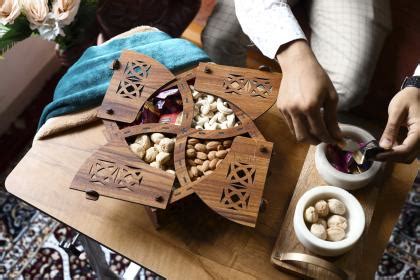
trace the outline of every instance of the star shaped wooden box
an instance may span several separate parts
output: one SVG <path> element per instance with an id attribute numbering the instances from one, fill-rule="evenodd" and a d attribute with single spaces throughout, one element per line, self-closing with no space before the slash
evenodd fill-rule
<path id="1" fill-rule="evenodd" d="M 268 110 L 274 103 L 277 97 L 281 78 L 281 74 L 242 68 L 228 67 L 210 63 L 200 63 L 198 67 L 175 76 L 160 63 L 147 56 L 130 51 L 124 51 L 118 60 L 114 61 L 112 69 L 113 76 L 98 114 L 105 124 L 108 143 L 94 153 L 82 166 L 70 185 L 72 189 L 86 192 L 87 198 L 96 200 L 101 195 L 145 205 L 152 213 L 157 209 L 165 209 L 190 195 L 195 194 L 214 211 L 232 221 L 248 226 L 255 227 L 259 210 L 273 146 L 273 143 L 267 141 L 254 124 L 254 120 Z M 171 159 L 175 174 L 151 166 L 134 153 L 129 145 L 137 135 L 148 135 L 158 132 L 176 139 Z M 178 124 L 168 123 L 139 123 L 139 117 L 147 101 L 152 99 L 159 93 L 169 89 L 178 89 L 182 102 L 182 118 Z M 231 145 L 215 169 L 198 178 L 192 178 L 186 152 L 189 146 L 189 139 L 206 143 L 210 140 L 221 143 L 227 140 Z M 203 129 L 197 126 L 197 99 L 192 95 L 198 93 L 219 98 L 234 112 L 236 126 L 216 129 Z"/>

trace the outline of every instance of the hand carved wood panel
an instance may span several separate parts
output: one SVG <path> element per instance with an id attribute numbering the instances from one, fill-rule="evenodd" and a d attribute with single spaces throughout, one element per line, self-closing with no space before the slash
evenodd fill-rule
<path id="1" fill-rule="evenodd" d="M 264 185 L 272 150 L 273 144 L 267 141 L 237 136 L 234 140 L 230 151 L 216 171 L 209 176 L 204 178 L 193 185 L 193 190 L 208 206 L 221 215 L 235 222 L 248 226 L 255 227 L 263 193 Z"/>
<path id="2" fill-rule="evenodd" d="M 254 120 L 268 110 L 275 102 L 277 98 L 282 75 L 278 73 L 272 73 L 256 70 L 225 66 L 209 63 L 200 63 L 196 73 L 195 89 L 199 91 L 216 95 L 231 102 L 237 106 L 252 119 Z"/>
<path id="3" fill-rule="evenodd" d="M 101 106 L 98 111 L 98 117 L 105 119 L 128 123 L 132 123 L 136 118 L 145 101 L 158 90 L 166 85 L 175 79 L 174 75 L 165 67 L 155 60 L 147 56 L 131 51 L 123 51 L 117 62 L 114 62 L 114 73 L 107 91 Z"/>
<path id="4" fill-rule="evenodd" d="M 98 113 L 99 117 L 103 119 L 106 129 L 105 134 L 109 143 L 100 149 L 87 160 L 73 180 L 71 188 L 91 193 L 134 202 L 157 208 L 166 208 L 168 203 L 174 203 L 194 193 L 219 214 L 235 222 L 255 228 L 273 144 L 266 141 L 255 125 L 253 120 L 270 108 L 276 101 L 281 75 L 261 71 L 202 63 L 195 69 L 182 73 L 175 77 L 162 65 L 146 56 L 129 51 L 123 51 L 107 92 Z M 145 163 L 128 148 L 134 136 L 155 132 L 175 136 L 175 144 L 173 156 L 175 176 Z M 235 126 L 226 129 L 202 130 L 192 126 L 196 104 L 191 86 L 195 79 L 195 90 L 219 97 L 233 112 L 237 122 Z M 155 122 L 142 124 L 133 123 L 147 101 L 160 91 L 178 87 L 182 102 L 182 119 L 179 125 Z M 221 141 L 234 139 L 232 145 L 223 155 L 217 155 L 217 165 L 203 172 L 205 162 L 194 161 L 197 170 L 202 167 L 201 175 L 194 175 L 190 158 L 187 165 L 186 150 L 189 137 L 205 143 L 209 140 Z M 172 189 L 176 175 L 178 180 L 176 188 Z M 210 154 L 206 164 L 210 165 Z"/>
<path id="5" fill-rule="evenodd" d="M 169 201 L 173 183 L 174 183 L 175 175 L 166 172 L 152 167 L 147 164 L 142 162 L 129 150 L 127 145 L 115 141 L 107 144 L 94 153 L 83 165 L 73 180 L 71 188 L 89 193 L 94 192 L 101 195 L 164 209 Z"/>

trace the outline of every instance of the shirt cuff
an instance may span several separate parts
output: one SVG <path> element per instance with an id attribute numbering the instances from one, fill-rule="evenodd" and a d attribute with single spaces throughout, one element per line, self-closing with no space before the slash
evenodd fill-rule
<path id="1" fill-rule="evenodd" d="M 299 39 L 306 39 L 306 38 L 303 32 L 286 1 L 276 0 L 263 0 L 259 3 L 253 0 L 235 0 L 235 6 L 236 14 L 243 31 L 244 31 L 265 56 L 274 59 L 280 46 L 292 41 Z"/>
<path id="2" fill-rule="evenodd" d="M 413 75 L 414 76 L 420 76 L 420 64 L 418 64 Z"/>

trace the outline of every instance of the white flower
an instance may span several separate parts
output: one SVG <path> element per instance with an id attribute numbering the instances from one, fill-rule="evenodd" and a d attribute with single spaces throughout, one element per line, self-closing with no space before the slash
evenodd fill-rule
<path id="1" fill-rule="evenodd" d="M 80 4 L 80 0 L 55 0 L 52 7 L 53 12 L 60 24 L 65 25 L 69 25 L 74 19 L 77 13 Z"/>
<path id="2" fill-rule="evenodd" d="M 0 0 L 0 24 L 4 25 L 8 24 L 12 24 L 14 21 L 20 14 L 19 0 Z"/>
<path id="3" fill-rule="evenodd" d="M 63 35 L 65 35 L 61 27 L 61 26 L 53 13 L 48 13 L 44 21 L 37 28 L 41 37 L 47 40 L 52 41 L 59 35 L 65 36 Z"/>
<path id="4" fill-rule="evenodd" d="M 35 29 L 44 22 L 49 12 L 48 4 L 48 0 L 21 0 L 22 5 L 22 9 L 26 16 L 26 17 L 30 23 L 30 25 L 31 29 Z"/>

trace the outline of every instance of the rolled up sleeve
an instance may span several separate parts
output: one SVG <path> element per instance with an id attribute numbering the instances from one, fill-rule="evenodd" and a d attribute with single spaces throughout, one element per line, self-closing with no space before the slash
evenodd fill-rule
<path id="1" fill-rule="evenodd" d="M 236 14 L 243 31 L 244 31 L 265 56 L 274 59 L 279 48 L 279 47 L 291 41 L 299 39 L 306 39 L 304 34 L 289 6 L 285 0 L 261 0 L 257 1 L 253 0 L 235 0 L 235 6 Z"/>

